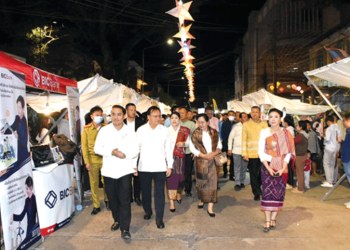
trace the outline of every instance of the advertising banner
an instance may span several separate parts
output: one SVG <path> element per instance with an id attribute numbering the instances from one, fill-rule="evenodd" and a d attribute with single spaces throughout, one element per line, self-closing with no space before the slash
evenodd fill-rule
<path id="1" fill-rule="evenodd" d="M 25 99 L 25 76 L 16 72 L 4 68 L 0 68 L 0 133 L 0 201 L 2 225 L 4 236 L 5 249 L 27 249 L 41 238 L 37 213 L 36 198 L 32 173 L 32 163 L 29 152 L 28 138 L 27 115 Z"/>
<path id="2" fill-rule="evenodd" d="M 36 88 L 65 94 L 67 86 L 77 87 L 76 81 L 70 80 L 50 73 L 31 66 L 16 59 L 0 51 L 0 67 L 8 68 L 26 75 L 26 85 Z"/>
<path id="3" fill-rule="evenodd" d="M 33 171 L 34 180 L 36 184 L 36 199 L 39 217 L 41 234 L 44 236 L 48 235 L 61 228 L 68 223 L 74 215 L 74 190 L 73 167 L 68 164 L 64 164 L 58 166 L 48 173 L 44 173 L 46 168 L 38 168 Z"/>
<path id="4" fill-rule="evenodd" d="M 68 106 L 69 120 L 71 140 L 77 144 L 80 149 L 81 143 L 81 135 L 82 125 L 80 117 L 79 94 L 79 88 L 67 87 Z M 82 159 L 81 154 L 77 154 L 74 160 L 74 167 L 75 167 L 78 196 L 79 203 L 82 203 L 83 196 L 83 192 L 81 182 L 81 171 Z"/>

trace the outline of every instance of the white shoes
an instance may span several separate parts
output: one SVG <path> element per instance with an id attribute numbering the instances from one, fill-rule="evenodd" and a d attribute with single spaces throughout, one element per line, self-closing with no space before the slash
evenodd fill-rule
<path id="1" fill-rule="evenodd" d="M 349 209 L 350 209 L 350 205 L 347 205 L 346 208 Z"/>
<path id="2" fill-rule="evenodd" d="M 346 206 L 350 206 L 350 201 L 346 203 L 343 204 Z"/>
<path id="3" fill-rule="evenodd" d="M 326 181 L 326 183 L 325 181 L 322 185 L 321 183 L 321 187 L 332 188 L 333 186 L 333 184 L 331 184 Z"/>

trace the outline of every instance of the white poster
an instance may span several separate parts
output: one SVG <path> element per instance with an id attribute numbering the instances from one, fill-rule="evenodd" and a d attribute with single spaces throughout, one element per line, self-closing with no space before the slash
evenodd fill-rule
<path id="1" fill-rule="evenodd" d="M 34 180 L 36 184 L 36 189 L 37 205 L 39 217 L 41 234 L 45 236 L 54 232 L 70 222 L 71 219 L 74 214 L 74 189 L 73 166 L 69 164 L 64 164 L 58 166 L 48 173 L 41 172 L 47 170 L 44 168 L 38 168 L 33 171 Z"/>
<path id="2" fill-rule="evenodd" d="M 27 115 L 25 97 L 25 76 L 7 69 L 0 68 L 0 92 L 1 96 L 0 103 L 0 184 L 0 200 L 2 225 L 4 236 L 5 250 L 20 249 L 27 249 L 41 238 L 37 213 L 35 186 L 32 175 L 32 163 L 29 152 L 28 139 Z"/>
<path id="3" fill-rule="evenodd" d="M 28 137 L 27 116 L 25 97 L 25 75 L 17 73 L 4 68 L 0 68 L 0 96 L 1 94 L 0 103 L 0 171 L 6 171 L 12 168 L 18 168 L 24 165 L 23 162 L 29 159 Z"/>

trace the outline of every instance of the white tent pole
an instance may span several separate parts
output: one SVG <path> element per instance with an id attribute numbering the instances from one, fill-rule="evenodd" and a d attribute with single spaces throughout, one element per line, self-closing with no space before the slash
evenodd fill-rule
<path id="1" fill-rule="evenodd" d="M 304 71 L 304 74 L 306 77 L 310 82 L 313 86 L 319 93 L 323 98 L 326 102 L 333 110 L 337 115 L 339 118 L 339 119 L 343 121 L 343 118 L 342 117 L 326 97 L 313 81 Z"/>

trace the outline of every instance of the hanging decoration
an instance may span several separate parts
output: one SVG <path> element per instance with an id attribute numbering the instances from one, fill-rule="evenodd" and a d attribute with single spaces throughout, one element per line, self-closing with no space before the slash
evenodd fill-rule
<path id="1" fill-rule="evenodd" d="M 189 101 L 192 102 L 195 100 L 194 91 L 194 76 L 193 69 L 196 67 L 192 63 L 195 58 L 191 54 L 191 49 L 195 48 L 195 46 L 191 45 L 191 40 L 196 38 L 191 35 L 189 31 L 192 25 L 192 24 L 185 26 L 185 20 L 190 21 L 195 21 L 189 13 L 189 9 L 192 3 L 192 1 L 185 3 L 181 1 L 175 0 L 176 7 L 167 12 L 166 13 L 178 18 L 179 22 L 178 24 L 179 32 L 172 37 L 181 39 L 178 42 L 181 48 L 178 53 L 182 52 L 183 57 L 180 59 L 181 65 L 185 66 L 184 73 L 188 82 L 189 94 Z"/>

